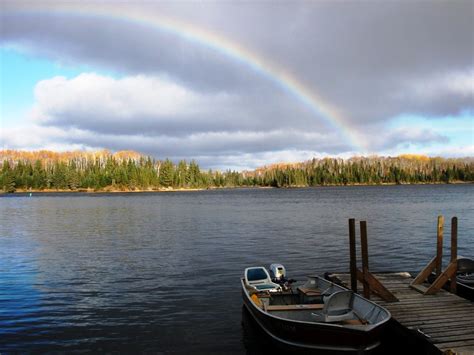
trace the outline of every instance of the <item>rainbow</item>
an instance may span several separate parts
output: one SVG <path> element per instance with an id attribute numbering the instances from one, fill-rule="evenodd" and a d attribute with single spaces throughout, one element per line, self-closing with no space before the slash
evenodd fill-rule
<path id="1" fill-rule="evenodd" d="M 255 72 L 269 80 L 301 102 L 317 116 L 324 119 L 340 132 L 356 151 L 361 153 L 366 151 L 365 142 L 334 107 L 318 93 L 310 89 L 288 72 L 242 46 L 228 39 L 207 30 L 174 18 L 166 17 L 155 13 L 151 14 L 136 11 L 128 8 L 126 13 L 119 8 L 104 7 L 96 4 L 79 5 L 69 3 L 68 4 L 40 5 L 40 8 L 33 9 L 31 5 L 20 10 L 24 12 L 43 11 L 68 14 L 72 15 L 76 14 L 90 16 L 97 16 L 135 23 L 151 27 L 174 34 L 195 43 L 209 48 L 251 68 Z"/>

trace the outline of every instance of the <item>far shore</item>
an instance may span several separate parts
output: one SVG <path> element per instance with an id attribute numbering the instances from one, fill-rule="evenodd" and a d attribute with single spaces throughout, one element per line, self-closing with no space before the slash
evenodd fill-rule
<path id="1" fill-rule="evenodd" d="M 73 190 L 69 189 L 18 189 L 13 193 L 88 193 L 92 194 L 109 193 L 130 193 L 169 192 L 177 192 L 182 191 L 187 192 L 209 190 L 206 188 L 166 188 L 144 189 L 102 189 L 82 188 Z M 6 193 L 5 191 L 1 191 L 0 193 Z M 208 188 L 211 189 L 216 189 L 214 188 Z"/>
<path id="2" fill-rule="evenodd" d="M 151 193 L 174 192 L 189 192 L 211 190 L 251 189 L 291 189 L 308 188 L 331 187 L 372 186 L 385 186 L 408 185 L 444 185 L 473 184 L 474 182 L 468 181 L 453 181 L 448 183 L 441 182 L 425 183 L 399 183 L 401 184 L 391 183 L 370 184 L 356 183 L 343 185 L 339 184 L 332 184 L 313 186 L 286 186 L 282 187 L 262 186 L 237 186 L 215 187 L 215 186 L 199 188 L 174 188 L 170 187 L 166 188 L 132 189 L 116 188 L 110 186 L 102 189 L 82 188 L 73 190 L 69 189 L 16 189 L 15 193 L 23 194 L 28 193 L 84 193 L 97 194 L 120 193 Z M 11 194 L 0 189 L 0 194 Z"/>

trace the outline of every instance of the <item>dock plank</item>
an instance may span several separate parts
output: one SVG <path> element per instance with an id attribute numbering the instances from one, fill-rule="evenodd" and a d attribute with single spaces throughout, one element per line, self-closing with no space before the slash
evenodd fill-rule
<path id="1" fill-rule="evenodd" d="M 370 299 L 389 310 L 393 318 L 406 328 L 415 330 L 419 329 L 433 345 L 442 351 L 450 350 L 456 353 L 472 353 L 474 349 L 474 304 L 467 300 L 443 290 L 434 295 L 424 295 L 409 286 L 414 279 L 407 273 L 383 273 L 375 275 L 380 282 L 398 298 L 400 302 L 385 302 L 373 293 Z M 330 276 L 336 276 L 347 288 L 350 284 L 350 275 L 337 273 Z M 362 284 L 358 282 L 358 291 L 362 292 Z M 430 287 L 427 283 L 421 287 Z"/>

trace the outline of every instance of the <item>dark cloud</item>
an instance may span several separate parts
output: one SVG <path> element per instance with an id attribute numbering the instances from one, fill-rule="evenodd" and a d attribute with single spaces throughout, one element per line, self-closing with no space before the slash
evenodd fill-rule
<path id="1" fill-rule="evenodd" d="M 209 91 L 225 89 L 248 88 L 257 85 L 269 85 L 264 81 L 259 82 L 253 73 L 241 63 L 230 60 L 224 55 L 203 44 L 197 43 L 178 34 L 153 25 L 144 24 L 117 17 L 112 18 L 102 15 L 83 15 L 70 12 L 26 11 L 10 11 L 1 14 L 2 26 L 2 43 L 18 46 L 24 50 L 50 58 L 65 64 L 93 66 L 108 70 L 112 69 L 121 74 L 163 74 L 197 89 Z M 253 85 L 249 85 L 251 79 Z"/>

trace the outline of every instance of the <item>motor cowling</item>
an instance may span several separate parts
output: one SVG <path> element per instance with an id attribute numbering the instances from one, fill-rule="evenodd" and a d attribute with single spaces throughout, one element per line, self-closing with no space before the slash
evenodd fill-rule
<path id="1" fill-rule="evenodd" d="M 281 284 L 285 283 L 287 281 L 286 276 L 286 271 L 285 267 L 281 264 L 276 264 L 276 263 L 270 265 L 270 275 L 272 279 L 272 281 L 276 283 Z"/>

